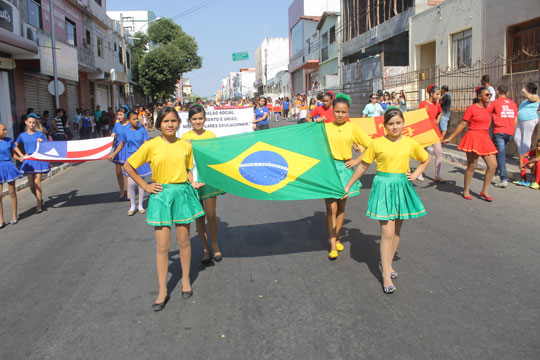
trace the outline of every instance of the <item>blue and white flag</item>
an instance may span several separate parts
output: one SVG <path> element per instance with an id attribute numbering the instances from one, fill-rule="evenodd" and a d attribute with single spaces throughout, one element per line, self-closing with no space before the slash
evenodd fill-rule
<path id="1" fill-rule="evenodd" d="M 36 151 L 25 159 L 33 160 L 56 162 L 80 162 L 107 159 L 111 151 L 113 144 L 114 137 L 106 137 L 104 138 L 100 138 L 84 140 L 64 141 L 38 142 Z"/>

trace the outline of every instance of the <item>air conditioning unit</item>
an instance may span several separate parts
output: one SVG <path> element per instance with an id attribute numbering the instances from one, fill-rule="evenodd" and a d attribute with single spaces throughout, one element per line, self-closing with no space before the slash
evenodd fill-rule
<path id="1" fill-rule="evenodd" d="M 28 24 L 24 23 L 23 26 L 23 36 L 27 39 L 33 41 L 37 43 L 38 41 L 38 34 L 37 29 L 32 26 Z"/>

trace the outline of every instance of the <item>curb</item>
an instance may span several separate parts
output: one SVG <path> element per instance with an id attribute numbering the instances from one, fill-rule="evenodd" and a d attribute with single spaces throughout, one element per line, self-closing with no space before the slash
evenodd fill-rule
<path id="1" fill-rule="evenodd" d="M 64 164 L 57 166 L 53 167 L 48 173 L 42 176 L 42 181 L 47 179 L 50 178 L 74 165 L 73 163 L 64 163 Z M 20 182 L 16 184 L 16 191 L 18 192 L 28 187 L 28 180 L 26 176 L 20 181 Z M 9 194 L 9 190 L 6 186 L 3 190 L 2 196 L 6 196 Z"/>
<path id="2" fill-rule="evenodd" d="M 443 161 L 445 160 L 449 162 L 461 165 L 467 167 L 467 161 L 466 156 L 456 154 L 443 148 Z M 510 165 L 507 164 L 507 175 L 509 180 L 517 180 L 521 179 L 521 175 L 520 171 L 513 171 L 509 169 Z M 483 162 L 478 161 L 477 165 L 476 170 L 484 171 L 487 170 L 487 165 Z M 427 150 L 431 157 L 434 158 L 435 154 L 433 147 L 429 146 Z"/>

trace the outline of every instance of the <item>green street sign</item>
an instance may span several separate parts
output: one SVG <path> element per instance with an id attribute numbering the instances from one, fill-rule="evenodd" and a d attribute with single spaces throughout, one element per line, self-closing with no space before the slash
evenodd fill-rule
<path id="1" fill-rule="evenodd" d="M 248 52 L 237 52 L 239 53 L 232 53 L 233 61 L 241 61 L 248 60 L 249 58 Z"/>

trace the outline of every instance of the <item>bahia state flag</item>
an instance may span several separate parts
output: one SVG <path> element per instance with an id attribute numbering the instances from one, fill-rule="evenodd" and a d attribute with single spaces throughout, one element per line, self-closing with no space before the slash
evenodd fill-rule
<path id="1" fill-rule="evenodd" d="M 402 133 L 405 136 L 409 136 L 419 143 L 421 146 L 426 147 L 441 141 L 441 134 L 438 127 L 430 120 L 426 109 L 423 108 L 418 110 L 410 111 L 404 113 L 405 126 Z M 364 129 L 372 139 L 386 135 L 386 130 L 384 126 L 384 116 L 379 116 L 374 118 L 352 118 L 349 120 Z"/>
<path id="2" fill-rule="evenodd" d="M 193 150 L 199 178 L 203 182 L 228 193 L 243 197 L 262 200 L 297 200 L 327 198 L 342 198 L 345 192 L 333 160 L 323 124 L 315 123 L 302 124 L 205 140 L 193 140 Z"/>
<path id="3" fill-rule="evenodd" d="M 105 159 L 107 159 L 111 151 L 114 138 L 112 137 L 103 137 L 105 138 L 100 138 L 84 140 L 64 141 L 39 142 L 36 151 L 25 159 L 33 160 L 56 162 L 81 162 Z"/>

